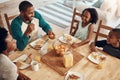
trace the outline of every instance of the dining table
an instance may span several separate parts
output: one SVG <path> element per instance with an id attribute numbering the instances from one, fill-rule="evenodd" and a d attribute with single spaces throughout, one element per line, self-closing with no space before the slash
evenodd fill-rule
<path id="1" fill-rule="evenodd" d="M 106 59 L 105 58 L 103 65 L 102 63 L 102 68 L 98 68 L 99 64 L 97 64 L 89 60 L 88 57 L 91 53 L 91 51 L 89 47 L 89 44 L 86 44 L 77 48 L 73 49 L 73 50 L 77 52 L 77 54 L 79 54 L 83 56 L 84 57 L 80 60 L 68 70 L 65 74 L 66 75 L 61 75 L 56 71 L 49 66 L 41 60 L 42 58 L 45 54 L 42 54 L 41 50 L 37 50 L 30 46 L 30 44 L 28 44 L 26 48 L 22 51 L 16 51 L 8 57 L 12 60 L 12 61 L 21 56 L 25 54 L 30 55 L 28 54 L 32 54 L 31 58 L 35 60 L 37 59 L 35 58 L 39 58 L 39 61 L 37 60 L 39 63 L 39 69 L 38 71 L 34 71 L 29 67 L 24 69 L 20 69 L 20 72 L 27 76 L 32 80 L 65 80 L 65 78 L 67 74 L 67 72 L 71 71 L 72 72 L 76 72 L 82 74 L 84 78 L 84 80 L 120 80 L 120 59 L 113 57 L 106 53 L 101 50 L 99 50 L 99 52 L 105 55 Z M 53 48 L 53 43 L 58 40 L 58 38 L 64 34 L 67 34 L 69 32 L 69 28 L 67 29 L 62 28 L 51 23 L 50 24 L 52 27 L 55 34 L 56 35 L 54 40 L 49 39 L 47 42 L 47 50 L 46 54 L 55 48 Z M 40 37 L 44 40 L 48 39 L 48 36 L 46 35 L 42 37 Z M 75 41 L 77 42 L 77 41 L 79 42 L 80 40 Z"/>

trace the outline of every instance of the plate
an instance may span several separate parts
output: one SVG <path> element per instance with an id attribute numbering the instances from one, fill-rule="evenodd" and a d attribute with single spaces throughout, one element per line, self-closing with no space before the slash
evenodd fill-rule
<path id="1" fill-rule="evenodd" d="M 17 67 L 20 69 L 24 69 L 30 66 L 30 64 L 25 63 L 24 61 L 22 65 L 23 66 Z"/>
<path id="2" fill-rule="evenodd" d="M 42 39 L 40 38 L 30 43 L 30 46 L 34 48 L 35 49 L 40 49 L 44 43 L 45 41 Z M 35 47 L 36 46 L 38 47 Z"/>
<path id="3" fill-rule="evenodd" d="M 70 80 L 68 79 L 71 74 L 72 76 L 72 74 L 77 76 L 81 78 L 76 79 L 79 80 L 85 80 L 85 78 L 83 74 L 76 72 L 69 71 L 65 77 L 65 80 Z"/>
<path id="4" fill-rule="evenodd" d="M 71 43 L 75 42 L 75 38 L 68 34 L 65 34 L 61 36 L 57 39 L 64 43 L 68 43 L 68 42 L 65 37 L 66 36 L 72 37 L 71 38 L 71 40 L 69 40 L 69 43 L 73 44 Z"/>
<path id="5" fill-rule="evenodd" d="M 21 61 L 27 60 L 25 59 L 29 56 L 25 54 L 23 54 L 23 55 L 19 57 L 14 60 L 12 61 L 14 62 Z M 30 64 L 23 62 L 22 62 L 22 66 L 18 67 L 20 69 L 24 69 L 30 66 Z"/>
<path id="6" fill-rule="evenodd" d="M 15 62 L 16 62 L 20 60 L 23 61 L 27 59 L 25 58 L 29 57 L 25 54 L 23 54 L 23 55 L 19 57 L 12 61 Z"/>
<path id="7" fill-rule="evenodd" d="M 101 58 L 104 58 L 105 60 L 106 56 L 105 55 L 99 52 L 92 52 L 88 57 L 89 60 L 96 64 L 99 64 L 101 62 Z"/>

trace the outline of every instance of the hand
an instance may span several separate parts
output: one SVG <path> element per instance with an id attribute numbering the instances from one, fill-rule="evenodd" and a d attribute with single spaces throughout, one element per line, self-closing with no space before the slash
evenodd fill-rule
<path id="1" fill-rule="evenodd" d="M 29 24 L 24 34 L 27 36 L 34 30 L 34 26 L 36 26 L 32 23 L 30 24 Z"/>
<path id="2" fill-rule="evenodd" d="M 73 48 L 76 48 L 80 45 L 78 43 L 74 43 L 71 45 Z"/>
<path id="3" fill-rule="evenodd" d="M 48 36 L 50 39 L 54 39 L 55 38 L 55 34 L 51 31 L 48 31 Z"/>
<path id="4" fill-rule="evenodd" d="M 92 53 L 93 52 L 97 52 L 97 48 L 96 50 L 94 42 L 92 42 L 89 47 Z"/>

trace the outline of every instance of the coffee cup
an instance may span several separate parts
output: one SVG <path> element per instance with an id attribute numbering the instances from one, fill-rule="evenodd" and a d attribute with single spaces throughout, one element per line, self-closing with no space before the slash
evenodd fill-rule
<path id="1" fill-rule="evenodd" d="M 32 60 L 31 65 L 33 71 L 38 71 L 39 69 L 39 63 L 37 61 L 33 61 Z"/>

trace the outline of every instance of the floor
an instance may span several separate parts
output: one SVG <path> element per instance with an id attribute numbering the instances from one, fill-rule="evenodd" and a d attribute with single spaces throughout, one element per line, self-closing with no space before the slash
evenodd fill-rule
<path id="1" fill-rule="evenodd" d="M 19 10 L 18 10 L 19 3 L 24 0 L 7 0 L 4 3 L 3 0 L 2 0 L 2 2 L 0 2 L 0 27 L 1 25 L 3 26 L 6 27 L 6 23 L 4 18 L 4 13 L 7 13 L 10 16 L 11 15 L 19 14 Z M 44 5 L 50 4 L 50 3 L 53 3 L 59 0 L 51 0 L 50 2 L 49 0 L 29 0 L 32 3 L 35 8 L 39 8 L 40 6 L 44 6 Z M 1 0 L 0 0 L 1 1 Z"/>

